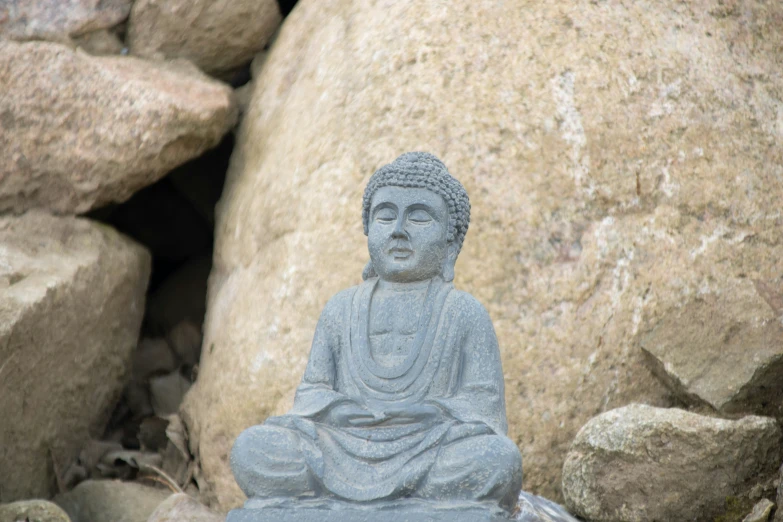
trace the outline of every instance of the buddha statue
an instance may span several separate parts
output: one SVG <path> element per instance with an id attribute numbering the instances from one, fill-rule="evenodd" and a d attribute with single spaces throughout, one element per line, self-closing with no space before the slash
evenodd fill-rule
<path id="1" fill-rule="evenodd" d="M 521 490 L 522 470 L 520 451 L 507 435 L 503 374 L 496 336 L 488 312 L 474 297 L 453 287 L 454 267 L 468 228 L 471 209 L 466 191 L 440 160 L 428 153 L 414 152 L 403 155 L 373 173 L 364 192 L 362 218 L 370 256 L 362 284 L 340 292 L 327 302 L 316 328 L 309 359 L 291 411 L 244 430 L 235 442 L 229 461 L 236 480 L 249 499 L 242 510 L 231 511 L 228 521 L 295 520 L 383 520 L 380 512 L 413 506 L 436 513 L 420 520 L 506 520 Z M 286 518 L 286 511 L 320 505 L 318 516 Z M 438 517 L 448 505 L 475 511 L 466 519 L 452 513 Z M 349 514 L 364 508 L 379 514 L 355 519 Z M 486 519 L 474 514 L 488 512 Z"/>

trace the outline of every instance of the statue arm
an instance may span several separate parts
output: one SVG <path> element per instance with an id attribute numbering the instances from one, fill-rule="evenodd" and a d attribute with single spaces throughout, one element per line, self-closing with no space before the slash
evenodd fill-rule
<path id="1" fill-rule="evenodd" d="M 339 348 L 339 337 L 334 330 L 339 327 L 343 312 L 341 293 L 328 302 L 322 313 L 316 328 L 307 365 L 301 383 L 297 389 L 293 407 L 289 414 L 310 418 L 314 418 L 329 410 L 332 406 L 350 400 L 347 396 L 338 392 L 334 389 L 336 372 L 335 353 Z"/>
<path id="2" fill-rule="evenodd" d="M 448 397 L 432 399 L 452 417 L 464 423 L 483 423 L 490 427 L 496 434 L 507 435 L 507 423 L 505 406 L 503 374 L 497 338 L 489 315 L 482 305 L 470 296 L 465 296 L 470 303 L 466 307 L 467 316 L 460 319 L 459 324 L 466 326 L 461 336 L 461 366 L 459 386 L 456 392 Z"/>

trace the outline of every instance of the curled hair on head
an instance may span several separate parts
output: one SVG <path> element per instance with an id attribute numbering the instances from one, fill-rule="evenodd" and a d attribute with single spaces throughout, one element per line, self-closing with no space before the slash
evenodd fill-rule
<path id="1" fill-rule="evenodd" d="M 369 223 L 370 207 L 373 195 L 379 188 L 390 186 L 427 189 L 441 196 L 448 206 L 449 221 L 448 242 L 455 242 L 457 255 L 461 249 L 470 222 L 470 204 L 468 196 L 462 184 L 449 173 L 445 165 L 434 155 L 424 152 L 408 152 L 400 156 L 391 163 L 381 167 L 372 175 L 364 191 L 362 217 L 365 236 L 369 231 Z"/>

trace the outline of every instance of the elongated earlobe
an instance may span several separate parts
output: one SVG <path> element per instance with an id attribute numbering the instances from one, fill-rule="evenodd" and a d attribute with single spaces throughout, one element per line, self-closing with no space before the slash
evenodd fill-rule
<path id="1" fill-rule="evenodd" d="M 367 280 L 371 278 L 377 277 L 377 273 L 375 271 L 371 259 L 366 265 L 363 270 L 362 275 L 363 280 Z"/>
<path id="2" fill-rule="evenodd" d="M 448 256 L 443 266 L 442 273 L 442 277 L 445 282 L 452 282 L 455 276 L 455 265 L 457 258 L 457 251 L 455 246 L 453 243 L 449 245 L 449 251 Z"/>

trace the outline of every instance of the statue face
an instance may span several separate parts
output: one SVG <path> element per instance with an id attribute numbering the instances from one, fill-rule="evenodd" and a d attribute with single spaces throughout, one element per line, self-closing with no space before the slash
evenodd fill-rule
<path id="1" fill-rule="evenodd" d="M 412 282 L 430 279 L 440 274 L 449 253 L 448 230 L 449 218 L 447 204 L 440 195 L 423 188 L 409 188 L 388 186 L 378 189 L 373 196 L 370 208 L 368 235 L 368 249 L 375 271 L 382 280 L 397 282 Z"/>

